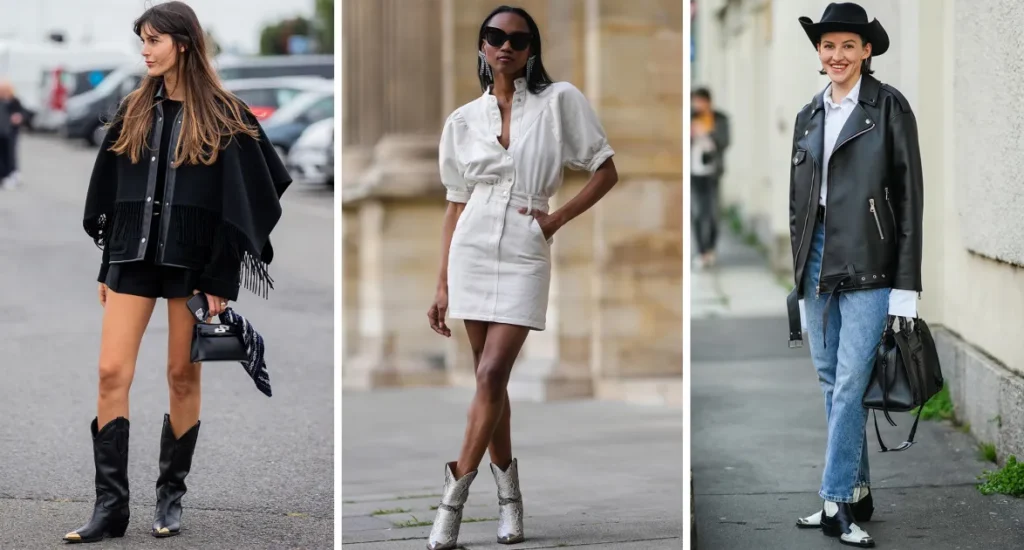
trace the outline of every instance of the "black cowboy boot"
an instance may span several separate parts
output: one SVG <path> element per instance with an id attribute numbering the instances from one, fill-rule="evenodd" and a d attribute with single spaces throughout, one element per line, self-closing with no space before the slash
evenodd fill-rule
<path id="1" fill-rule="evenodd" d="M 821 517 L 821 525 L 822 531 L 826 536 L 839 538 L 841 543 L 846 545 L 864 548 L 871 548 L 876 545 L 870 535 L 856 524 L 851 504 L 847 503 L 836 503 L 825 501 Z"/>
<path id="2" fill-rule="evenodd" d="M 71 543 L 83 543 L 98 542 L 106 536 L 115 537 L 123 537 L 128 525 L 130 516 L 129 503 L 128 462 L 129 420 L 123 417 L 116 417 L 99 430 L 96 417 L 91 424 L 95 469 L 95 483 L 96 497 L 93 513 L 88 523 L 64 536 L 64 541 Z"/>
<path id="3" fill-rule="evenodd" d="M 156 485 L 157 500 L 152 535 L 156 537 L 167 537 L 179 534 L 182 510 L 181 499 L 187 491 L 185 479 L 190 470 L 200 425 L 199 421 L 178 439 L 174 437 L 168 414 L 165 413 L 161 437 L 159 466 L 160 472 Z"/>

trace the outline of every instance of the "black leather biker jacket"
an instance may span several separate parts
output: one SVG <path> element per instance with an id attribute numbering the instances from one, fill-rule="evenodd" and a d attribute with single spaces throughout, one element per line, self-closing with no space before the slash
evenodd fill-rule
<path id="1" fill-rule="evenodd" d="M 818 294 L 885 287 L 921 292 L 923 181 L 916 119 L 908 102 L 898 90 L 866 74 L 862 78 L 858 104 L 842 128 L 829 162 L 825 217 L 825 240 L 822 265 L 817 290 Z M 798 113 L 795 123 L 790 176 L 790 228 L 795 288 L 789 300 L 791 346 L 802 339 L 797 302 L 801 298 L 804 273 L 816 220 L 822 176 L 825 116 L 823 90 Z"/>

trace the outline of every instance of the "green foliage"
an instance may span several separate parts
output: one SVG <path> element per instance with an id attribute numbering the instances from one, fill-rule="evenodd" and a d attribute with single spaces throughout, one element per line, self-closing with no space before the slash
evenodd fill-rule
<path id="1" fill-rule="evenodd" d="M 921 412 L 921 418 L 924 420 L 954 420 L 955 417 L 953 405 L 950 397 L 948 385 L 944 385 L 940 391 L 925 403 Z M 916 416 L 918 409 L 916 408 L 909 413 Z"/>
<path id="2" fill-rule="evenodd" d="M 399 508 L 394 509 L 379 509 L 372 512 L 370 516 L 385 515 L 401 513 L 406 513 L 411 510 Z"/>
<path id="3" fill-rule="evenodd" d="M 421 521 L 414 517 L 416 516 L 409 515 L 413 519 L 402 522 L 395 523 L 396 528 L 406 528 L 426 526 L 432 525 L 433 521 Z"/>
<path id="4" fill-rule="evenodd" d="M 986 470 L 979 478 L 985 482 L 978 485 L 978 489 L 983 495 L 1002 494 L 1017 497 L 1024 497 L 1024 463 L 1018 462 L 1016 456 L 1011 455 L 1003 468 L 993 471 Z"/>
<path id="5" fill-rule="evenodd" d="M 997 456 L 997 451 L 994 444 L 982 442 L 978 444 L 979 456 L 982 460 L 994 463 L 998 463 Z"/>
<path id="6" fill-rule="evenodd" d="M 315 44 L 311 53 L 333 53 L 334 41 L 334 0 L 316 0 L 314 18 L 310 19 L 299 17 L 283 20 L 263 28 L 260 35 L 260 55 L 289 55 L 288 46 L 289 38 L 294 35 L 309 37 Z"/>
<path id="7" fill-rule="evenodd" d="M 334 45 L 334 26 L 335 22 L 334 11 L 335 0 L 316 0 L 316 20 L 319 31 L 318 35 L 319 39 L 320 49 L 321 53 L 332 53 Z"/>

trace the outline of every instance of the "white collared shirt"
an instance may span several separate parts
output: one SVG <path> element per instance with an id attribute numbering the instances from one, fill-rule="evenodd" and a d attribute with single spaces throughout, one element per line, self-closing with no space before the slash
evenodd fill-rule
<path id="1" fill-rule="evenodd" d="M 818 204 L 826 205 L 829 160 L 836 145 L 839 134 L 858 103 L 863 76 L 860 76 L 857 82 L 847 95 L 838 104 L 833 101 L 831 83 L 825 90 L 823 97 L 825 116 L 822 173 L 822 181 Z M 898 289 L 892 289 L 890 293 L 888 311 L 889 315 L 905 317 L 917 317 L 917 305 L 918 293 L 912 290 Z M 800 300 L 801 326 L 806 328 L 806 323 L 804 309 L 804 301 Z"/>
<path id="2" fill-rule="evenodd" d="M 859 94 L 863 77 L 861 76 L 847 95 L 838 104 L 833 102 L 832 95 L 832 87 L 830 83 L 824 93 L 825 120 L 824 127 L 824 141 L 822 171 L 822 181 L 819 202 L 822 206 L 826 204 L 828 177 L 828 169 L 829 161 L 836 144 L 839 134 L 859 101 Z"/>

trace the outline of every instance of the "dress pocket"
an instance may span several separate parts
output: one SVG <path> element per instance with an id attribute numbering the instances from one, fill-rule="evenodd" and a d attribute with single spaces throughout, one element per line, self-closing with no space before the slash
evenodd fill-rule
<path id="1" fill-rule="evenodd" d="M 532 216 L 529 216 L 529 225 L 531 226 L 531 230 L 536 233 L 540 240 L 544 242 L 546 246 L 550 246 L 553 241 L 553 237 L 549 238 L 545 238 L 543 231 L 540 225 L 538 219 Z"/>

